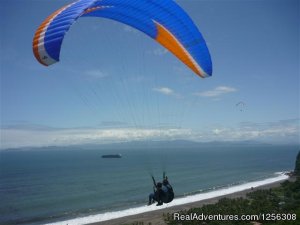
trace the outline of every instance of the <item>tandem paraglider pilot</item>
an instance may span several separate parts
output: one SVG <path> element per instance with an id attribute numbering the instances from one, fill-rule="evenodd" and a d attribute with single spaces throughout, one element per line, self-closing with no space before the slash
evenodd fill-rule
<path id="1" fill-rule="evenodd" d="M 174 198 L 174 194 L 173 189 L 169 182 L 167 177 L 165 177 L 164 176 L 162 184 L 161 182 L 156 183 L 154 178 L 152 175 L 153 182 L 154 184 L 153 191 L 154 192 L 149 195 L 149 200 L 148 205 L 150 205 L 156 202 L 157 202 L 157 206 L 163 205 L 163 203 L 167 203 L 171 202 Z"/>

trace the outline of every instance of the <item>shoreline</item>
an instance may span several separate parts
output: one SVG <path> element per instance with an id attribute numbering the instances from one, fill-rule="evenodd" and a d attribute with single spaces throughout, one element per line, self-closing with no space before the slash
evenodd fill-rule
<path id="1" fill-rule="evenodd" d="M 96 225 L 111 225 L 130 224 L 138 222 L 142 222 L 145 224 L 164 224 L 163 214 L 171 214 L 183 210 L 187 210 L 191 208 L 200 207 L 205 204 L 211 204 L 215 203 L 222 198 L 232 198 L 245 197 L 247 193 L 261 189 L 267 189 L 277 187 L 286 180 L 292 180 L 285 172 L 277 172 L 275 177 L 267 178 L 268 179 L 254 181 L 234 186 L 218 189 L 208 192 L 187 196 L 175 198 L 172 202 L 158 207 L 154 203 L 150 206 L 144 205 L 123 210 L 92 215 L 83 217 L 78 217 L 73 219 L 47 224 L 56 225 L 83 225 L 87 224 Z"/>
<path id="2" fill-rule="evenodd" d="M 163 217 L 164 214 L 172 214 L 176 212 L 184 210 L 188 210 L 192 208 L 200 207 L 204 205 L 217 203 L 220 199 L 225 198 L 233 198 L 246 197 L 247 193 L 249 193 L 257 190 L 261 190 L 279 187 L 281 183 L 287 180 L 291 180 L 291 177 L 286 179 L 282 180 L 271 183 L 258 186 L 254 188 L 248 188 L 248 189 L 236 192 L 215 197 L 198 201 L 187 203 L 180 205 L 176 205 L 165 208 L 155 210 L 133 215 L 123 217 L 100 222 L 90 223 L 86 224 L 93 225 L 113 225 L 130 224 L 139 222 L 143 222 L 145 225 L 149 223 L 159 225 L 165 225 Z"/>
<path id="3" fill-rule="evenodd" d="M 158 207 L 155 203 L 150 206 L 144 205 L 123 210 L 104 213 L 81 217 L 58 222 L 48 223 L 45 225 L 87 225 L 85 224 L 94 225 L 116 225 L 125 224 L 129 225 L 134 223 L 141 222 L 144 224 L 155 224 L 160 225 L 164 224 L 163 214 L 171 214 L 180 211 L 200 207 L 206 204 L 212 204 L 223 198 L 233 198 L 246 197 L 246 194 L 255 190 L 268 189 L 280 186 L 282 182 L 293 179 L 284 172 L 275 172 L 277 176 L 260 180 L 250 182 L 234 186 L 227 187 L 203 193 L 187 196 L 175 198 L 172 202 Z"/>

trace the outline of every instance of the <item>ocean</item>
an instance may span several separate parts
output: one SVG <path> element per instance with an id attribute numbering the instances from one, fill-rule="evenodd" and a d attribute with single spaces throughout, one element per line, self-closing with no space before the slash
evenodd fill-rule
<path id="1" fill-rule="evenodd" d="M 0 224 L 45 224 L 49 223 L 64 224 L 81 224 L 115 218 L 119 216 L 154 210 L 159 207 L 154 206 L 146 207 L 148 196 L 153 191 L 152 174 L 159 182 L 165 170 L 176 196 L 173 204 L 181 204 L 195 200 L 195 196 L 201 199 L 232 192 L 286 178 L 280 172 L 293 170 L 296 157 L 299 150 L 299 146 L 246 145 L 232 145 L 224 146 L 218 145 L 214 146 L 170 147 L 165 146 L 152 148 L 146 147 L 108 149 L 92 147 L 57 147 L 5 150 L 0 151 Z M 103 159 L 102 154 L 122 153 L 122 159 Z"/>

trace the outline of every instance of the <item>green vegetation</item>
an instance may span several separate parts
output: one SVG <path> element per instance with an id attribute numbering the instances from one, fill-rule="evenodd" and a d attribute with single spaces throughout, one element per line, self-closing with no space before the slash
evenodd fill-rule
<path id="1" fill-rule="evenodd" d="M 165 215 L 165 222 L 170 225 L 191 225 L 195 224 L 199 225 L 236 225 L 256 224 L 281 225 L 294 225 L 299 224 L 300 218 L 300 151 L 297 157 L 294 174 L 295 174 L 293 181 L 284 181 L 281 186 L 277 188 L 266 190 L 258 190 L 247 194 L 247 198 L 242 198 L 232 199 L 224 198 L 215 204 L 205 205 L 200 208 L 195 208 L 185 211 L 180 211 L 179 214 L 184 216 L 189 219 L 192 215 L 220 215 L 219 220 L 196 220 L 198 219 L 190 220 L 174 220 L 173 214 Z M 229 218 L 230 215 L 234 216 L 236 215 L 240 216 L 245 215 L 258 215 L 261 217 L 251 218 L 246 221 L 236 220 L 233 218 Z"/>

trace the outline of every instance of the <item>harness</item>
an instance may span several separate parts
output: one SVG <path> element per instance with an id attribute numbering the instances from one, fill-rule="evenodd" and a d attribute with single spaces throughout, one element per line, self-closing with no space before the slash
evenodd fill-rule
<path id="1" fill-rule="evenodd" d="M 162 200 L 164 203 L 168 203 L 172 201 L 174 198 L 174 194 L 172 186 L 169 184 L 165 185 L 162 186 L 166 188 L 166 190 L 163 190 Z"/>

